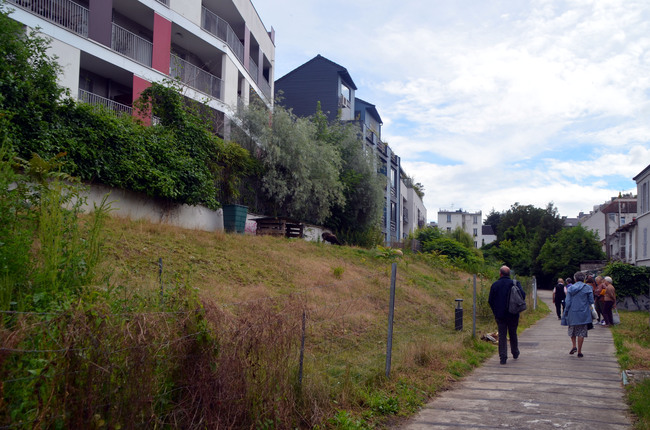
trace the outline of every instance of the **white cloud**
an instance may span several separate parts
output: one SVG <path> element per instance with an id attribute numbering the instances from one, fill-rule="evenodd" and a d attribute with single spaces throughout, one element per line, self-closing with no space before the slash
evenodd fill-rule
<path id="1" fill-rule="evenodd" d="M 382 134 L 398 154 L 407 173 L 426 186 L 425 202 L 431 220 L 440 207 L 461 207 L 471 209 L 506 209 L 515 202 L 543 206 L 553 200 L 562 215 L 573 216 L 619 193 L 621 187 L 634 188 L 630 179 L 650 163 L 650 22 L 650 3 L 644 0 L 534 0 L 515 2 L 460 0 L 403 0 L 398 6 L 387 0 L 308 2 L 301 0 L 253 0 L 266 24 L 266 13 L 272 14 L 277 35 L 276 78 L 320 53 L 347 68 L 359 88 L 356 95 L 376 105 L 384 122 Z"/>

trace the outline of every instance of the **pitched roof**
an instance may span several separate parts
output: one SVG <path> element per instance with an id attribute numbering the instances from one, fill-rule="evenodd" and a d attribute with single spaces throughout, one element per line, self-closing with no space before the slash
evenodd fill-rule
<path id="1" fill-rule="evenodd" d="M 280 81 L 289 76 L 295 73 L 307 65 L 313 62 L 319 61 L 320 62 L 326 62 L 333 66 L 342 77 L 352 88 L 352 89 L 357 90 L 357 88 L 349 73 L 346 68 L 318 54 L 318 55 L 305 63 L 289 72 L 280 78 L 276 80 L 276 82 Z"/>
<path id="2" fill-rule="evenodd" d="M 383 124 L 383 122 L 376 108 L 376 106 L 363 100 L 359 98 L 355 97 L 355 107 L 357 102 L 360 102 L 367 107 L 367 111 L 381 124 Z"/>

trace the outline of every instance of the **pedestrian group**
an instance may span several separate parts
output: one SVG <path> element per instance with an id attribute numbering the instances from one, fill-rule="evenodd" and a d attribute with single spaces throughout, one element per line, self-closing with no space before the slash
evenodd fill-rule
<path id="1" fill-rule="evenodd" d="M 596 276 L 595 278 L 582 272 L 576 272 L 573 276 L 565 279 L 559 278 L 552 292 L 552 299 L 555 306 L 556 314 L 562 325 L 568 327 L 568 334 L 572 343 L 569 355 L 577 353 L 577 357 L 582 358 L 584 339 L 588 337 L 588 331 L 594 328 L 594 323 L 606 327 L 615 324 L 613 311 L 616 307 L 616 292 L 610 276 Z M 498 345 L 500 364 L 506 365 L 508 356 L 508 338 L 513 359 L 519 358 L 520 352 L 518 345 L 517 329 L 519 321 L 519 313 L 513 314 L 508 311 L 508 305 L 511 289 L 515 284 L 525 299 L 525 293 L 519 282 L 511 280 L 509 267 L 503 265 L 500 269 L 500 278 L 491 285 L 488 301 L 494 315 L 498 328 Z"/>

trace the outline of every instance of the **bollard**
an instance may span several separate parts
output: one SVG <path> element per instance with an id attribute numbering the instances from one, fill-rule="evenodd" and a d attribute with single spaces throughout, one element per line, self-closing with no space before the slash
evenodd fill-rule
<path id="1" fill-rule="evenodd" d="M 459 331 L 462 330 L 463 326 L 463 314 L 462 303 L 463 299 L 455 299 L 456 303 L 455 314 L 455 329 Z"/>

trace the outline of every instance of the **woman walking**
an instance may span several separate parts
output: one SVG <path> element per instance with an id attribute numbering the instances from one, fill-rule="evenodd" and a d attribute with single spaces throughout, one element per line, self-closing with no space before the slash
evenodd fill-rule
<path id="1" fill-rule="evenodd" d="M 565 310 L 561 321 L 561 325 L 568 326 L 568 333 L 572 342 L 572 348 L 569 353 L 572 355 L 577 352 L 579 357 L 583 358 L 582 348 L 584 340 L 588 334 L 588 326 L 592 323 L 591 306 L 594 302 L 592 287 L 584 283 L 585 275 L 581 272 L 577 272 L 574 276 L 575 283 L 567 288 L 567 295 L 565 301 Z"/>
<path id="2" fill-rule="evenodd" d="M 613 325 L 613 319 L 612 310 L 616 305 L 616 296 L 615 289 L 612 283 L 612 278 L 607 275 L 604 279 L 605 288 L 605 292 L 604 296 L 602 300 L 603 309 L 602 309 L 604 321 L 604 326 L 608 327 Z"/>

